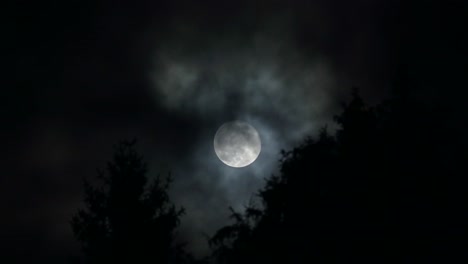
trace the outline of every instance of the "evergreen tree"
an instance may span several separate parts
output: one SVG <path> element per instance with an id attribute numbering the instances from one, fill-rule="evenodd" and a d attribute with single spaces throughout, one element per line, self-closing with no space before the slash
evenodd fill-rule
<path id="1" fill-rule="evenodd" d="M 108 163 L 105 171 L 98 171 L 98 179 L 102 185 L 94 186 L 88 181 L 84 181 L 85 198 L 84 196 L 85 208 L 78 211 L 71 221 L 72 228 L 76 238 L 81 242 L 86 263 L 167 263 L 171 260 L 174 260 L 181 251 L 174 243 L 174 232 L 184 211 L 175 207 L 170 201 L 167 193 L 170 183 L 170 177 L 164 180 L 159 177 L 149 182 L 147 176 L 147 166 L 140 155 L 134 149 L 135 142 L 123 141 L 116 146 L 113 160 Z"/>
<path id="2" fill-rule="evenodd" d="M 282 152 L 279 175 L 270 177 L 258 194 L 263 207 L 258 209 L 248 207 L 244 214 L 234 213 L 234 223 L 219 230 L 211 240 L 211 245 L 225 263 L 439 263 L 467 256 L 459 246 L 468 229 L 466 222 L 466 195 L 461 186 L 466 186 L 465 176 L 458 160 L 456 141 L 450 139 L 451 131 L 446 129 L 441 111 L 436 111 L 406 98 L 396 97 L 376 107 L 368 107 L 355 89 L 349 103 L 343 105 L 343 112 L 334 118 L 339 127 L 335 135 L 330 135 L 325 128 L 317 139 L 308 138 L 300 145 L 291 150 Z"/>

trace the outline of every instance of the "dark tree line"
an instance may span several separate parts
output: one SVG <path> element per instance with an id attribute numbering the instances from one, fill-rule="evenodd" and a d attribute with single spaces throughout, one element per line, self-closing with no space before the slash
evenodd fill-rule
<path id="1" fill-rule="evenodd" d="M 466 146 L 454 136 L 444 110 L 416 103 L 400 92 L 394 98 L 374 107 L 367 106 L 355 89 L 349 102 L 343 104 L 343 110 L 334 120 L 340 127 L 333 135 L 324 128 L 317 138 L 306 138 L 302 144 L 289 151 L 282 151 L 279 173 L 267 179 L 264 187 L 257 192 L 261 204 L 248 206 L 244 213 L 231 210 L 233 223 L 220 229 L 209 241 L 213 251 L 212 261 L 225 264 L 238 263 L 465 263 L 468 251 L 462 246 L 467 234 L 466 155 Z M 83 247 L 86 263 L 191 263 L 195 262 L 181 247 L 176 245 L 173 236 L 183 212 L 171 203 L 166 192 L 170 182 L 157 178 L 149 184 L 146 177 L 146 166 L 134 149 L 134 142 L 123 142 L 117 146 L 113 161 L 108 164 L 106 172 L 99 172 L 103 187 L 94 187 L 85 181 L 85 210 L 80 210 L 72 221 L 73 231 Z"/>

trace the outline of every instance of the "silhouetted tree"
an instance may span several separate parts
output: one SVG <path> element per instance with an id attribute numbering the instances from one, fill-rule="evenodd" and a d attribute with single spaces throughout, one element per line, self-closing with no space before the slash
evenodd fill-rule
<path id="1" fill-rule="evenodd" d="M 113 160 L 107 164 L 106 171 L 98 171 L 98 178 L 101 182 L 101 186 L 94 186 L 88 181 L 84 181 L 85 201 L 85 209 L 80 209 L 71 222 L 73 231 L 77 239 L 81 242 L 86 263 L 164 263 L 175 262 L 178 256 L 182 256 L 183 250 L 174 243 L 173 234 L 179 223 L 179 218 L 183 213 L 183 209 L 177 209 L 170 201 L 167 192 L 170 182 L 170 178 L 162 180 L 159 176 L 149 183 L 147 177 L 147 166 L 140 155 L 134 149 L 135 142 L 123 141 L 116 146 Z"/>
<path id="2" fill-rule="evenodd" d="M 250 207 L 243 213 L 233 212 L 234 223 L 219 230 L 210 240 L 216 257 L 223 263 L 432 263 L 440 263 L 466 256 L 466 250 L 461 250 L 461 243 L 467 233 L 466 194 L 460 186 L 466 186 L 465 171 L 459 164 L 460 152 L 445 125 L 443 111 L 400 96 L 384 102 L 376 107 L 367 107 L 357 90 L 353 90 L 351 102 L 343 104 L 343 112 L 334 118 L 339 127 L 334 136 L 323 129 L 317 139 L 307 138 L 302 144 L 290 151 L 282 151 L 279 175 L 270 177 L 263 188 L 257 193 L 263 206 L 259 209 Z"/>

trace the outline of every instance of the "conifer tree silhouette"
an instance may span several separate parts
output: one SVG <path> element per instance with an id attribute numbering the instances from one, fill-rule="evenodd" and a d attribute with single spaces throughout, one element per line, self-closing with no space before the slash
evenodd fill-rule
<path id="1" fill-rule="evenodd" d="M 101 182 L 101 186 L 94 186 L 88 181 L 84 181 L 85 198 L 84 196 L 85 208 L 79 210 L 72 219 L 71 224 L 75 236 L 81 243 L 86 263 L 168 263 L 176 258 L 178 253 L 182 253 L 180 248 L 175 245 L 173 237 L 174 232 L 184 211 L 175 207 L 170 201 L 167 193 L 170 183 L 170 177 L 164 180 L 158 177 L 148 183 L 147 166 L 140 155 L 134 149 L 135 145 L 135 141 L 123 141 L 116 145 L 113 160 L 107 164 L 106 171 L 98 171 L 98 178 Z"/>
<path id="2" fill-rule="evenodd" d="M 350 103 L 343 103 L 343 112 L 334 118 L 339 128 L 333 136 L 324 127 L 317 139 L 306 138 L 302 144 L 289 151 L 282 151 L 279 174 L 269 178 L 258 194 L 262 208 L 249 208 L 243 213 L 233 212 L 234 223 L 219 230 L 210 240 L 216 258 L 225 263 L 440 263 L 458 259 L 467 260 L 466 250 L 461 249 L 463 237 L 468 231 L 466 219 L 466 194 L 460 186 L 465 186 L 467 181 L 459 162 L 456 141 L 449 141 L 451 131 L 446 129 L 443 115 L 438 110 L 401 96 L 386 101 L 375 107 L 367 106 L 355 88 Z M 446 155 L 453 155 L 453 159 L 447 159 Z"/>

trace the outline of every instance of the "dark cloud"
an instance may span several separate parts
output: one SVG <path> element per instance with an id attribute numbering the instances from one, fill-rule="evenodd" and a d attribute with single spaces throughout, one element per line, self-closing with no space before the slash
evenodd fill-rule
<path id="1" fill-rule="evenodd" d="M 0 131 L 8 143 L 2 159 L 7 164 L 0 179 L 1 210 L 8 213 L 2 218 L 0 237 L 7 252 L 0 255 L 21 261 L 61 261 L 78 249 L 72 237 L 68 220 L 81 202 L 81 177 L 93 177 L 96 167 L 103 166 L 112 153 L 112 145 L 121 139 L 136 137 L 153 173 L 172 171 L 175 182 L 171 191 L 173 200 L 187 208 L 180 232 L 180 237 L 190 241 L 189 247 L 199 254 L 208 252 L 204 234 L 210 234 L 227 221 L 229 205 L 241 210 L 270 174 L 275 173 L 280 149 L 289 148 L 327 123 L 332 130 L 331 118 L 352 86 L 359 86 L 367 99 L 374 103 L 387 95 L 398 65 L 405 64 L 426 90 L 421 97 L 451 99 L 461 108 L 464 93 L 453 90 L 450 94 L 437 87 L 448 83 L 451 88 L 467 82 L 461 70 L 466 56 L 462 27 L 466 19 L 461 1 L 428 1 L 424 4 L 402 1 L 266 1 L 141 1 L 137 3 L 126 1 L 73 1 L 66 3 L 21 1 L 12 9 L 7 37 L 8 53 L 5 60 L 12 70 L 2 89 L 5 101 L 0 107 L 4 125 Z M 247 121 L 257 129 L 262 139 L 262 152 L 257 161 L 249 167 L 238 169 L 228 167 L 218 160 L 213 150 L 213 136 L 220 125 L 235 119 Z"/>

